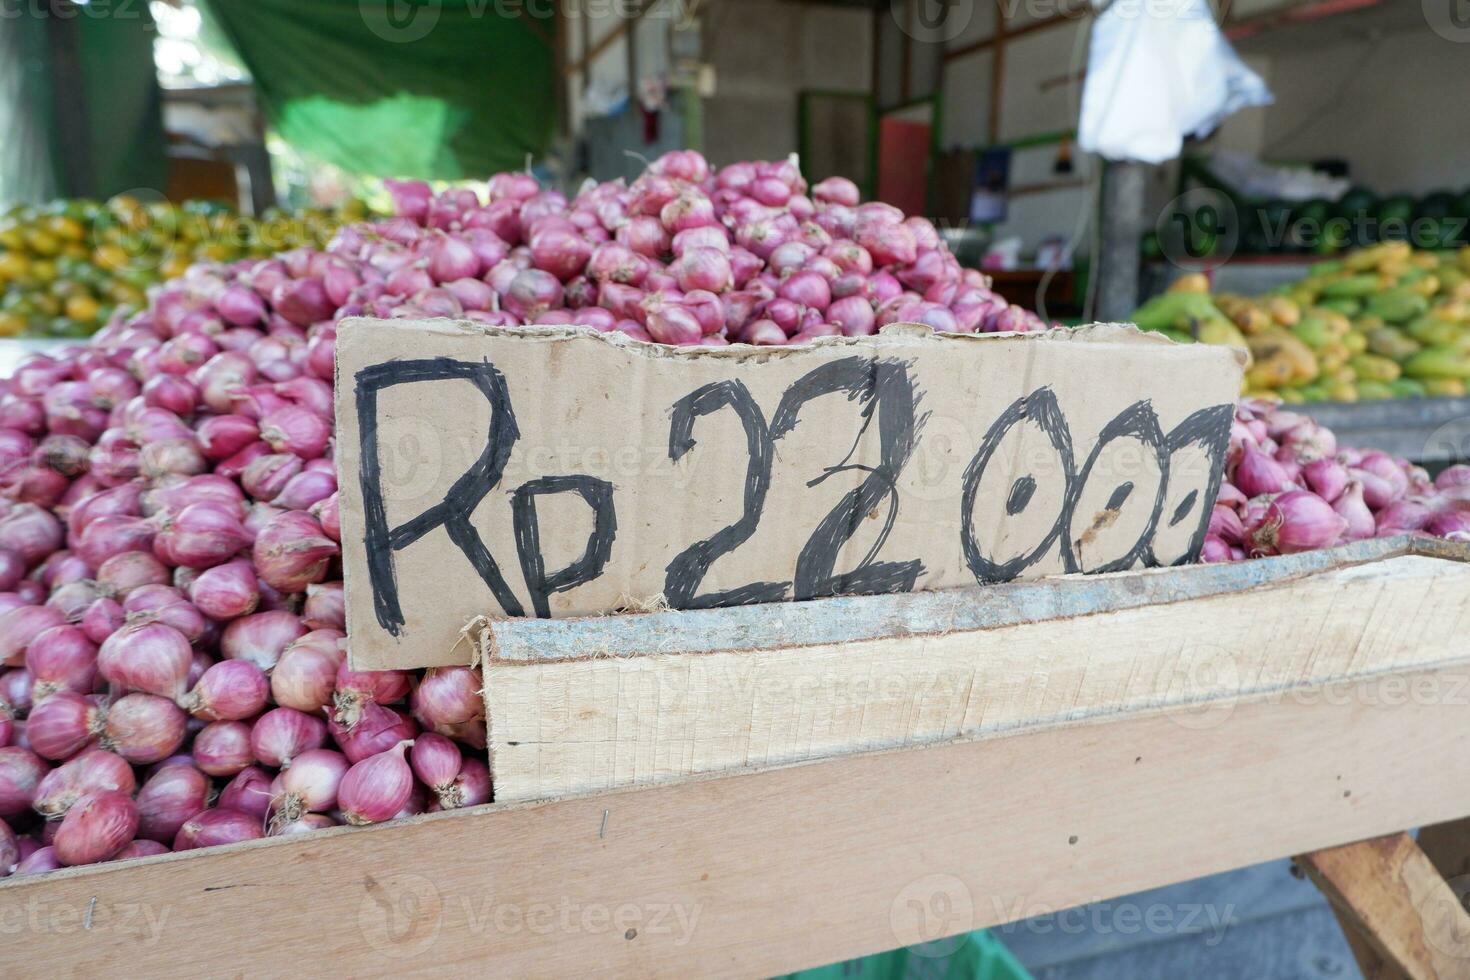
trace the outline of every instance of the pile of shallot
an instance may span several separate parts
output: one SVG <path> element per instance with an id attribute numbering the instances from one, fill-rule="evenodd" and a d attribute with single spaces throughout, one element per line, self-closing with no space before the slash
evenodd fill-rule
<path id="1" fill-rule="evenodd" d="M 1338 446 L 1333 432 L 1303 415 L 1268 401 L 1251 399 L 1239 404 L 1232 430 L 1225 478 L 1211 516 L 1201 558 L 1208 563 L 1306 551 L 1371 538 L 1417 533 L 1470 541 L 1470 466 L 1454 465 L 1433 478 L 1422 468 L 1378 450 L 1360 450 Z"/>
<path id="2" fill-rule="evenodd" d="M 333 354 L 337 321 L 349 315 L 464 317 L 496 325 L 576 323 L 670 344 L 794 343 L 829 334 L 865 335 L 894 320 L 960 331 L 1033 330 L 1040 321 L 994 296 L 980 274 L 960 268 L 928 223 L 881 204 L 861 204 L 851 182 L 829 179 L 809 189 L 794 164 L 740 163 L 713 173 L 698 153 L 669 153 L 633 183 L 590 185 L 572 202 L 521 174 L 494 177 L 485 202 L 472 192 L 397 183 L 398 216 L 343 229 L 326 251 L 294 250 L 264 261 L 198 265 L 153 293 L 148 310 L 110 323 L 89 345 L 31 357 L 0 385 L 0 877 L 481 804 L 491 798 L 479 677 L 470 667 L 360 673 L 347 663 L 334 447 Z M 1449 505 L 1465 472 L 1453 471 L 1438 493 L 1419 472 L 1376 454 L 1338 454 L 1329 434 L 1288 413 L 1250 402 L 1236 427 L 1231 473 L 1206 550 L 1211 560 L 1295 550 L 1398 527 L 1459 531 Z"/>
<path id="3" fill-rule="evenodd" d="M 491 179 L 486 200 L 465 189 L 434 195 L 426 184 L 395 182 L 396 217 L 344 228 L 325 251 L 297 249 L 268 260 L 199 265 L 153 292 L 146 311 L 111 322 L 86 346 L 31 358 L 0 385 L 0 877 L 486 803 L 491 797 L 479 676 L 469 668 L 358 673 L 347 664 L 333 439 L 333 352 L 336 324 L 344 316 L 461 317 L 504 326 L 575 323 L 669 344 L 792 343 L 830 334 L 865 335 L 900 319 L 951 331 L 1036 329 L 1041 322 L 990 293 L 983 275 L 960 268 L 929 223 L 882 204 L 860 204 L 854 184 L 832 179 L 809 189 L 793 163 L 740 163 L 715 173 L 696 152 L 669 153 L 632 184 L 589 185 L 573 202 L 518 173 Z"/>
<path id="4" fill-rule="evenodd" d="M 256 297 L 238 295 L 242 314 L 254 312 L 260 299 L 287 300 L 287 319 L 334 319 L 353 312 L 386 317 L 460 317 L 496 325 L 579 324 L 669 345 L 788 344 L 830 335 L 865 336 L 892 322 L 919 322 L 947 332 L 1026 331 L 1044 327 L 1038 317 L 991 292 L 986 276 L 960 267 L 929 221 L 882 203 L 860 203 L 856 184 L 834 177 L 809 188 L 794 161 L 736 163 L 715 172 L 698 152 L 677 150 L 662 157 L 634 182 L 588 183 L 573 201 L 520 173 L 492 178 L 485 203 L 467 189 L 434 195 L 425 183 L 391 182 L 398 216 L 382 223 L 345 228 L 321 256 L 291 255 L 266 271 L 268 291 L 258 281 L 260 270 L 244 271 Z M 295 282 L 279 299 L 271 291 L 285 278 Z"/>

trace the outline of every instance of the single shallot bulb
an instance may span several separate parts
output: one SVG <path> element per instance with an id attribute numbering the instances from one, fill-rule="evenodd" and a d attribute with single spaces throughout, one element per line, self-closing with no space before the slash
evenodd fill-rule
<path id="1" fill-rule="evenodd" d="M 10 507 L 0 519 L 0 546 L 17 556 L 28 566 L 33 566 L 63 545 L 63 528 L 60 522 L 50 511 L 31 503 L 20 503 Z"/>
<path id="2" fill-rule="evenodd" d="M 107 860 L 115 855 L 135 837 L 140 817 L 133 801 L 126 793 L 108 791 L 82 796 L 69 810 L 57 831 L 52 845 L 58 861 L 65 866 L 85 865 Z"/>
<path id="3" fill-rule="evenodd" d="M 490 801 L 492 794 L 492 782 L 490 772 L 485 762 L 478 758 L 466 757 L 459 774 L 448 786 L 436 791 L 438 807 L 445 810 L 481 805 Z"/>
<path id="4" fill-rule="evenodd" d="M 136 839 L 125 845 L 110 861 L 124 861 L 156 856 L 170 852 L 170 848 L 164 844 L 153 840 L 142 840 Z"/>
<path id="5" fill-rule="evenodd" d="M 318 630 L 307 634 L 287 647 L 270 675 L 271 694 L 277 704 L 315 715 L 332 703 L 338 674 L 346 657 L 341 642 L 345 635 L 335 630 Z"/>
<path id="6" fill-rule="evenodd" d="M 25 657 L 25 665 L 33 680 L 32 700 L 36 705 L 58 691 L 67 690 L 80 694 L 91 694 L 97 678 L 97 647 L 80 627 L 67 625 L 53 627 L 41 633 L 28 645 Z"/>
<path id="7" fill-rule="evenodd" d="M 188 592 L 191 601 L 205 615 L 218 621 L 231 620 L 254 613 L 260 598 L 254 568 L 246 558 L 214 566 L 200 573 L 189 586 Z"/>
<path id="8" fill-rule="evenodd" d="M 20 861 L 14 873 L 18 876 L 23 876 L 43 874 L 59 869 L 62 865 L 56 857 L 54 848 L 50 846 L 45 846 L 38 849 Z"/>
<path id="9" fill-rule="evenodd" d="M 56 820 L 65 815 L 78 799 L 86 794 L 105 791 L 116 791 L 131 795 L 137 786 L 132 767 L 120 756 L 102 749 L 90 749 L 46 774 L 37 786 L 32 805 L 37 813 L 49 820 Z"/>
<path id="10" fill-rule="evenodd" d="M 58 609 L 41 605 L 24 605 L 12 609 L 0 616 L 0 665 L 18 667 L 23 664 L 27 647 L 37 636 L 54 627 L 67 625 L 67 616 Z"/>
<path id="11" fill-rule="evenodd" d="M 229 507 L 206 501 L 186 506 L 177 515 L 165 518 L 154 542 L 154 551 L 172 564 L 197 569 L 207 569 L 226 562 L 251 543 L 250 536 L 242 526 L 239 516 Z"/>
<path id="12" fill-rule="evenodd" d="M 1364 501 L 1362 485 L 1355 481 L 1347 484 L 1346 488 L 1332 503 L 1332 509 L 1346 521 L 1346 528 L 1343 534 L 1344 539 L 1350 541 L 1361 540 L 1374 537 L 1377 529 L 1373 514 Z"/>
<path id="13" fill-rule="evenodd" d="M 426 733 L 416 738 L 409 754 L 410 764 L 415 776 L 426 786 L 438 793 L 441 787 L 448 787 L 459 774 L 463 760 L 462 754 L 457 744 L 444 736 L 432 733 Z"/>
<path id="14" fill-rule="evenodd" d="M 184 598 L 180 590 L 172 586 L 162 585 L 149 585 L 132 590 L 122 603 L 129 625 L 139 625 L 152 622 L 157 622 L 172 627 L 180 633 L 192 644 L 201 642 L 209 628 L 209 623 L 202 613 Z"/>
<path id="15" fill-rule="evenodd" d="M 314 412 L 292 405 L 285 405 L 266 414 L 260 421 L 260 437 L 278 453 L 289 453 L 303 459 L 312 459 L 322 456 L 328 447 L 332 432 L 331 423 Z"/>
<path id="16" fill-rule="evenodd" d="M 168 757 L 182 745 L 186 734 L 187 716 L 178 706 L 168 699 L 149 694 L 133 693 L 121 698 L 107 708 L 104 728 L 101 734 L 101 744 L 136 765 L 152 764 Z"/>
<path id="17" fill-rule="evenodd" d="M 411 700 L 411 712 L 427 729 L 439 726 L 462 724 L 483 716 L 485 710 L 479 676 L 470 667 L 440 667 L 427 670 Z"/>
<path id="18" fill-rule="evenodd" d="M 259 439 L 259 429 L 256 421 L 244 415 L 229 414 L 211 416 L 201 421 L 196 430 L 196 439 L 204 455 L 212 461 L 220 461 L 233 456 Z"/>
<path id="19" fill-rule="evenodd" d="M 364 706 L 369 703 L 383 705 L 396 703 L 406 696 L 410 689 L 410 677 L 406 672 L 397 670 L 364 672 L 353 670 L 345 660 L 338 670 L 334 700 L 333 720 L 350 731 L 358 723 Z"/>
<path id="20" fill-rule="evenodd" d="M 277 768 L 286 768 L 302 752 L 323 747 L 327 738 L 327 725 L 322 720 L 291 708 L 279 707 L 257 718 L 251 730 L 250 745 L 255 759 L 265 765 Z"/>
<path id="21" fill-rule="evenodd" d="M 383 752 L 354 764 L 342 778 L 338 791 L 338 804 L 345 820 L 352 825 L 366 825 L 391 819 L 407 804 L 414 788 L 413 773 L 404 757 L 405 750 L 412 743 L 404 741 Z"/>
<path id="22" fill-rule="evenodd" d="M 1254 497 L 1262 494 L 1283 492 L 1291 488 L 1291 481 L 1281 463 L 1257 449 L 1248 445 L 1243 449 L 1233 482 L 1248 497 Z"/>
<path id="23" fill-rule="evenodd" d="M 340 542 L 341 536 L 339 513 L 339 493 L 333 493 L 332 495 L 314 505 L 310 509 L 310 513 L 318 519 L 325 534 L 334 541 Z"/>
<path id="24" fill-rule="evenodd" d="M 275 809 L 274 824 L 286 824 L 295 821 L 308 812 L 326 812 L 336 807 L 340 783 L 350 767 L 347 758 L 339 752 L 327 749 L 316 749 L 303 752 L 293 760 L 290 767 L 282 771 L 277 781 L 279 792 L 273 802 Z"/>
<path id="25" fill-rule="evenodd" d="M 173 842 L 173 850 L 177 852 L 199 848 L 217 846 L 262 838 L 264 833 L 260 820 L 244 812 L 221 807 L 204 811 L 189 818 L 181 827 Z"/>
<path id="26" fill-rule="evenodd" d="M 32 749 L 41 757 L 58 761 L 69 759 L 83 749 L 101 731 L 104 715 L 91 699 L 69 691 L 59 691 L 34 707 L 27 720 L 26 735 Z"/>
<path id="27" fill-rule="evenodd" d="M 1429 521 L 1425 529 L 1432 535 L 1460 541 L 1470 540 L 1470 511 L 1462 510 L 1447 510 L 1435 514 Z"/>
<path id="28" fill-rule="evenodd" d="M 419 734 L 419 727 L 411 715 L 367 701 L 362 707 L 362 712 L 358 723 L 349 729 L 334 720 L 329 723 L 329 730 L 335 742 L 351 762 L 355 763 L 387 750 L 400 741 L 411 740 Z"/>
<path id="29" fill-rule="evenodd" d="M 228 660 L 218 662 L 207 668 L 191 690 L 181 701 L 181 705 L 194 717 L 207 721 L 238 721 L 253 717 L 261 711 L 270 698 L 270 682 L 261 668 L 249 660 Z"/>
<path id="30" fill-rule="evenodd" d="M 1381 536 L 1387 533 L 1402 533 L 1423 530 L 1434 516 L 1434 511 L 1421 501 L 1404 499 L 1393 503 L 1376 513 L 1377 534 Z"/>
<path id="31" fill-rule="evenodd" d="M 271 836 L 285 836 L 304 833 L 309 833 L 340 825 L 333 817 L 324 813 L 305 813 L 295 821 L 272 827 L 269 832 Z"/>
<path id="32" fill-rule="evenodd" d="M 346 627 L 344 589 L 341 581 L 309 585 L 305 588 L 307 597 L 302 608 L 302 617 L 305 624 L 313 630 L 326 629 L 345 631 Z"/>
<path id="33" fill-rule="evenodd" d="M 1330 503 L 1335 503 L 1347 488 L 1350 478 L 1346 467 L 1334 458 L 1320 458 L 1302 465 L 1302 474 L 1308 488 Z"/>
<path id="34" fill-rule="evenodd" d="M 248 660 L 266 672 L 273 668 L 288 645 L 305 634 L 307 630 L 295 614 L 282 610 L 272 610 L 242 617 L 231 622 L 221 634 L 220 648 L 224 658 Z"/>
<path id="35" fill-rule="evenodd" d="M 138 837 L 165 843 L 171 842 L 187 819 L 207 808 L 214 794 L 210 778 L 192 765 L 181 763 L 165 764 L 144 782 L 136 797 L 139 816 Z"/>
<path id="36" fill-rule="evenodd" d="M 80 626 L 89 639 L 95 644 L 100 644 L 125 624 L 125 613 L 120 603 L 113 599 L 101 598 L 94 602 L 83 615 Z"/>
<path id="37" fill-rule="evenodd" d="M 97 569 L 96 580 L 106 595 L 117 598 L 124 598 L 133 590 L 147 585 L 166 584 L 170 579 L 169 568 L 151 553 L 140 551 L 125 551 L 107 558 Z"/>
<path id="38" fill-rule="evenodd" d="M 50 766 L 30 749 L 14 746 L 0 747 L 0 817 L 11 818 L 30 809 L 41 781 L 50 770 Z"/>
<path id="39" fill-rule="evenodd" d="M 321 582 L 325 577 L 330 562 L 340 551 L 337 543 L 325 536 L 319 522 L 307 512 L 288 511 L 274 517 L 257 535 L 252 554 L 260 579 L 280 591 L 287 593 L 300 592 L 308 585 Z"/>
<path id="40" fill-rule="evenodd" d="M 234 776 L 256 761 L 251 744 L 252 726 L 240 721 L 222 721 L 208 724 L 195 736 L 192 748 L 192 755 L 199 769 L 211 776 L 220 777 Z"/>
<path id="41" fill-rule="evenodd" d="M 237 810 L 247 813 L 263 823 L 269 813 L 272 796 L 270 775 L 260 766 L 252 765 L 243 769 L 233 777 L 219 794 L 218 805 L 223 808 Z"/>
<path id="42" fill-rule="evenodd" d="M 1281 494 L 1270 503 L 1260 524 L 1251 529 L 1249 537 L 1253 554 L 1288 554 L 1327 547 L 1337 542 L 1348 527 L 1348 521 L 1338 514 L 1325 500 L 1308 491 L 1291 491 Z"/>
<path id="43" fill-rule="evenodd" d="M 178 630 L 161 622 L 129 623 L 105 641 L 98 650 L 98 665 L 102 678 L 124 690 L 153 694 L 172 699 L 183 694 L 192 657 L 189 639 Z"/>

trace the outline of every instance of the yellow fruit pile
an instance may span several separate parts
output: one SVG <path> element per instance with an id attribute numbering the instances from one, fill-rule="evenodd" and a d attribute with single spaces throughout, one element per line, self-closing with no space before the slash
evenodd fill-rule
<path id="1" fill-rule="evenodd" d="M 1140 327 L 1160 331 L 1178 340 L 1231 344 L 1248 348 L 1253 358 L 1245 380 L 1245 395 L 1274 396 L 1288 402 L 1339 401 L 1465 395 L 1470 377 L 1470 247 L 1454 252 L 1421 252 L 1402 242 L 1387 242 L 1353 253 L 1340 260 L 1315 264 L 1306 278 L 1257 298 L 1225 294 L 1208 296 L 1208 283 L 1202 275 L 1187 275 L 1136 313 Z"/>
<path id="2" fill-rule="evenodd" d="M 116 309 L 141 310 L 148 286 L 181 275 L 195 261 L 206 260 L 225 262 L 262 257 L 303 245 L 322 247 L 340 224 L 365 217 L 365 209 L 356 202 L 339 211 L 274 212 L 255 219 L 208 202 L 145 203 L 126 195 L 108 201 L 66 200 L 38 206 L 20 205 L 0 216 L 0 336 L 85 337 L 101 327 Z"/>

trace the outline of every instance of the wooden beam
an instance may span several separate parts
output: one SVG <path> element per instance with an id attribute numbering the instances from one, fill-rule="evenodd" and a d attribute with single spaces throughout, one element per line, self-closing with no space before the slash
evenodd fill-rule
<path id="1" fill-rule="evenodd" d="M 554 83 L 559 120 L 558 129 L 562 136 L 570 136 L 572 129 L 572 99 L 571 78 L 566 68 L 570 44 L 570 27 L 566 11 L 561 3 L 553 5 L 552 21 L 555 35 L 554 40 L 555 74 Z"/>
<path id="2" fill-rule="evenodd" d="M 1064 9 L 1056 14 L 1018 26 L 1012 26 L 1004 35 L 1010 40 L 1015 40 L 1035 32 L 1078 21 L 1091 15 L 1093 11 L 1090 3 L 1073 1 Z M 959 59 L 989 49 L 995 45 L 999 34 L 984 38 L 945 52 L 943 58 L 947 62 Z"/>
<path id="3" fill-rule="evenodd" d="M 1402 976 L 1418 980 L 1449 980 L 1470 974 L 1470 916 L 1431 862 L 1407 834 L 1402 832 L 1298 856 L 1297 863 L 1328 897 L 1343 920 L 1358 932 L 1356 938 L 1372 949 L 1363 966 L 1365 976 Z"/>
<path id="4" fill-rule="evenodd" d="M 580 39 L 579 52 L 580 56 L 577 63 L 568 69 L 569 73 L 581 75 L 582 90 L 584 94 L 590 89 L 591 83 L 590 65 L 586 60 L 592 49 L 591 32 L 591 19 L 587 10 L 587 0 L 579 0 L 579 18 Z"/>
<path id="5" fill-rule="evenodd" d="M 884 8 L 875 5 L 872 15 L 872 40 L 870 89 L 871 93 L 871 104 L 876 107 L 882 104 L 882 60 L 881 55 L 884 18 Z M 872 179 L 876 185 L 876 175 L 872 175 Z"/>
<path id="6" fill-rule="evenodd" d="M 914 0 L 905 0 L 904 12 L 906 23 L 902 31 L 900 94 L 900 103 L 908 103 L 912 98 L 912 87 L 911 83 L 914 19 Z"/>
<path id="7" fill-rule="evenodd" d="M 1381 956 L 1363 934 L 1357 921 L 1348 913 L 1335 906 L 1330 906 L 1350 951 L 1357 963 L 1364 980 L 1411 980 L 1408 975 L 1391 964 Z"/>
<path id="8" fill-rule="evenodd" d="M 49 975 L 75 975 L 122 963 L 138 975 L 204 972 L 225 963 L 256 973 L 563 975 L 774 975 L 1179 881 L 1470 814 L 1470 709 L 1462 696 L 1401 700 L 1385 689 L 1362 696 L 1248 700 L 1216 724 L 1147 710 L 1083 724 L 534 805 L 496 805 L 360 830 L 346 829 L 7 880 L 0 887 L 0 922 L 23 925 L 0 930 L 0 962 L 44 964 Z M 1463 692 L 1465 673 L 1450 670 L 1382 677 L 1418 689 Z M 954 914 L 940 921 L 916 922 L 915 911 L 945 900 Z"/>
<path id="9" fill-rule="evenodd" d="M 1001 119 L 1004 87 L 1006 43 L 1008 36 L 1008 20 L 1004 0 L 996 0 L 996 27 L 992 49 L 990 89 L 989 96 L 989 117 L 987 121 L 988 142 L 992 147 L 1000 143 Z"/>
<path id="10" fill-rule="evenodd" d="M 1384 0 L 1296 0 L 1291 3 L 1248 17 L 1227 17 L 1223 25 L 1225 36 L 1231 40 L 1240 40 L 1284 25 L 1315 20 L 1377 6 Z"/>
<path id="11" fill-rule="evenodd" d="M 594 62 L 613 45 L 630 31 L 632 26 L 646 14 L 660 0 L 640 0 L 640 6 L 626 18 L 622 19 L 618 25 L 594 43 L 570 69 L 573 72 L 586 72 Z"/>

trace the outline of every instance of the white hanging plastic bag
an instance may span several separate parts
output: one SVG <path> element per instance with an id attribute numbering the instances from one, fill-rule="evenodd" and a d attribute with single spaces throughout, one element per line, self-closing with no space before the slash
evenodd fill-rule
<path id="1" fill-rule="evenodd" d="M 1265 82 L 1239 59 L 1217 26 L 1207 0 L 1093 0 L 1100 10 L 1092 30 L 1088 69 L 1082 102 L 1078 141 L 1081 148 L 1109 159 L 1159 163 L 1179 155 L 1185 135 L 1205 136 L 1227 116 L 1244 107 L 1270 104 L 1274 100 Z"/>

